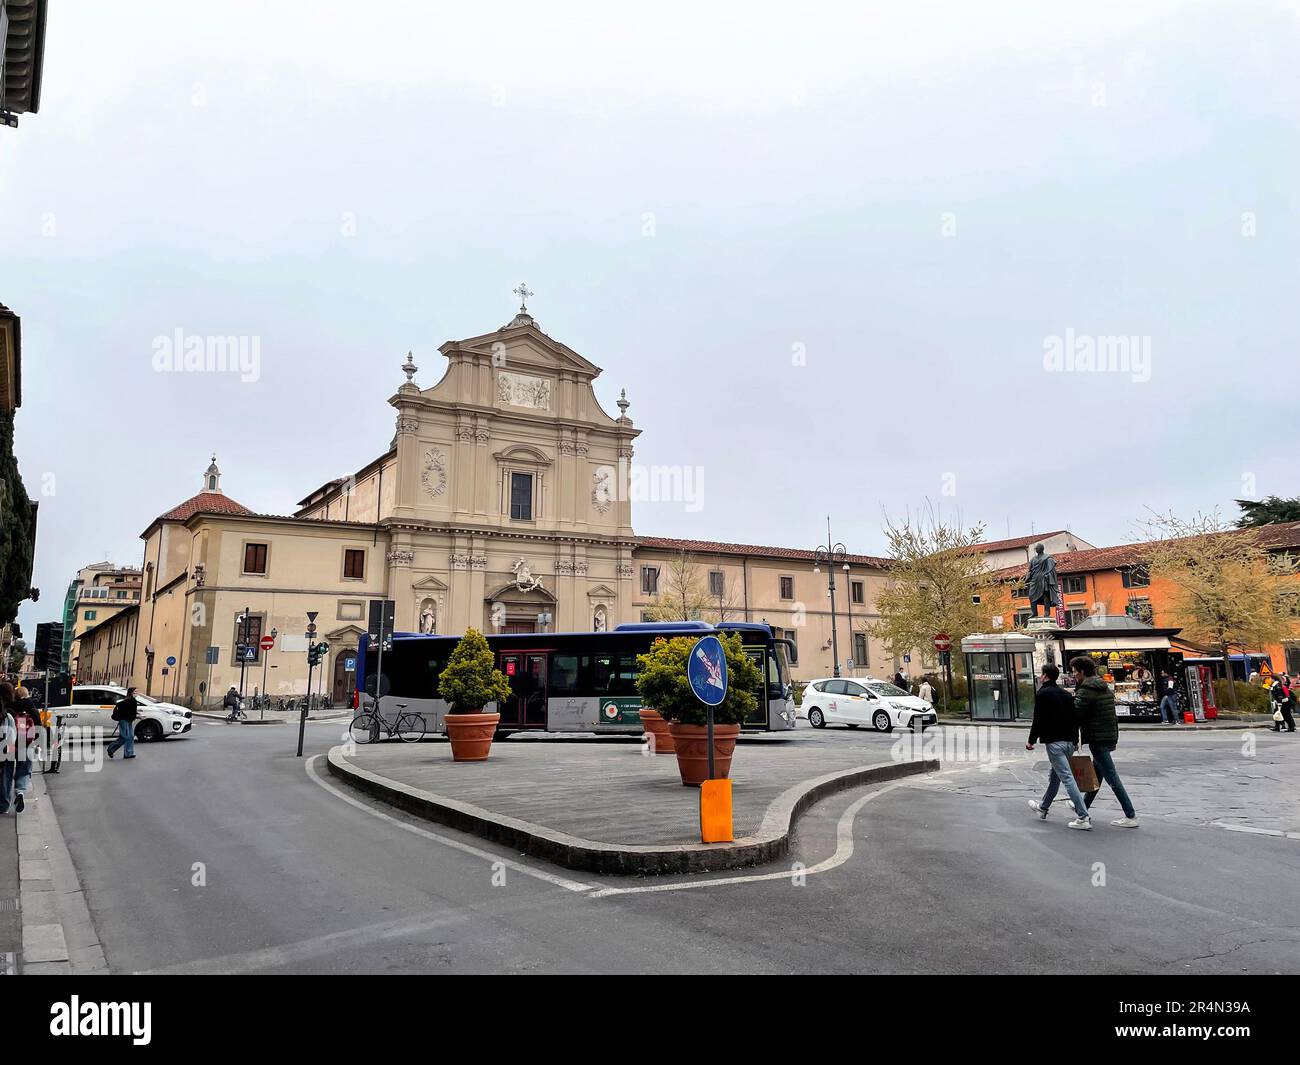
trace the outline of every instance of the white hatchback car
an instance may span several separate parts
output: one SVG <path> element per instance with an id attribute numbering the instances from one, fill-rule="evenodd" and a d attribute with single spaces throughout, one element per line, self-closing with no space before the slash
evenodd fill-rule
<path id="1" fill-rule="evenodd" d="M 118 727 L 111 715 L 115 705 L 127 696 L 126 689 L 117 685 L 79 684 L 73 687 L 70 705 L 49 707 L 50 711 L 66 725 L 88 728 L 102 728 L 106 737 Z M 159 701 L 137 692 L 138 713 L 135 723 L 135 738 L 141 741 L 153 741 L 190 732 L 192 727 L 192 712 L 180 705 Z"/>
<path id="2" fill-rule="evenodd" d="M 936 710 L 920 698 L 909 694 L 891 683 L 871 678 L 824 678 L 810 682 L 805 688 L 799 713 L 815 728 L 822 728 L 829 724 L 844 724 L 852 728 L 869 725 L 882 732 L 890 732 L 894 727 L 925 728 L 937 722 Z"/>

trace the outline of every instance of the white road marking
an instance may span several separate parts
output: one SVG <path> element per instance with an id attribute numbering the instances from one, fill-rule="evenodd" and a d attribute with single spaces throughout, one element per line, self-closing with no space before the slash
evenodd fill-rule
<path id="1" fill-rule="evenodd" d="M 394 826 L 491 863 L 499 863 L 507 868 L 576 893 L 590 892 L 596 885 L 580 882 L 550 873 L 488 851 L 482 850 L 457 840 L 406 822 L 373 807 L 345 793 L 322 778 L 315 768 L 315 763 L 325 755 L 315 755 L 304 764 L 308 775 L 323 788 L 341 800 L 365 812 Z"/>
<path id="2" fill-rule="evenodd" d="M 831 870 L 845 863 L 854 854 L 853 823 L 856 815 L 866 803 L 899 787 L 906 786 L 912 782 L 905 780 L 890 783 L 854 801 L 841 816 L 837 824 L 837 848 L 832 856 L 802 871 L 801 875 L 810 876 Z M 780 880 L 789 881 L 795 875 L 792 869 L 779 872 L 716 878 L 695 881 L 622 888 L 604 888 L 592 892 L 586 897 L 596 899 L 619 895 L 654 893 Z"/>

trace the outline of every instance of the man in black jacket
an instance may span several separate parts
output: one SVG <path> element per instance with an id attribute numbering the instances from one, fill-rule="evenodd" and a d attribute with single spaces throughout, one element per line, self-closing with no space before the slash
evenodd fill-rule
<path id="1" fill-rule="evenodd" d="M 1026 749 L 1032 752 L 1039 739 L 1046 744 L 1049 763 L 1049 779 L 1047 789 L 1041 801 L 1029 800 L 1029 804 L 1044 821 L 1061 784 L 1065 786 L 1078 817 L 1067 824 L 1070 829 L 1090 830 L 1092 826 L 1084 798 L 1071 771 L 1069 758 L 1078 745 L 1079 726 L 1074 699 L 1057 684 L 1059 668 L 1049 663 L 1043 667 L 1040 686 L 1035 696 L 1034 713 Z"/>
<path id="2" fill-rule="evenodd" d="M 124 759 L 135 758 L 134 743 L 134 723 L 138 714 L 138 704 L 135 698 L 135 688 L 131 687 L 124 698 L 115 705 L 111 718 L 118 722 L 118 737 L 105 749 L 110 760 L 119 748 L 125 747 Z"/>

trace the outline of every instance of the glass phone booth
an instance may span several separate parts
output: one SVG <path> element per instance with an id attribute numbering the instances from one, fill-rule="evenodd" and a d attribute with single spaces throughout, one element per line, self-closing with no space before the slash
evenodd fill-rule
<path id="1" fill-rule="evenodd" d="M 972 721 L 1012 721 L 1033 716 L 1034 675 L 1033 660 L 1034 640 L 1026 634 L 1014 633 L 977 634 L 963 638 L 962 647 L 968 684 L 968 706 Z"/>

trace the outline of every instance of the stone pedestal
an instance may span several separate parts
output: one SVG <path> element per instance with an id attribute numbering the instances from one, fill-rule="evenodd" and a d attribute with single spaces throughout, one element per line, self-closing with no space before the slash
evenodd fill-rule
<path id="1" fill-rule="evenodd" d="M 1064 672 L 1066 664 L 1059 660 L 1060 656 L 1059 646 L 1055 637 L 1059 630 L 1055 618 L 1045 617 L 1038 617 L 1027 620 L 1024 633 L 1034 640 L 1034 648 L 1032 655 L 1035 683 L 1045 664 L 1054 664 Z"/>

